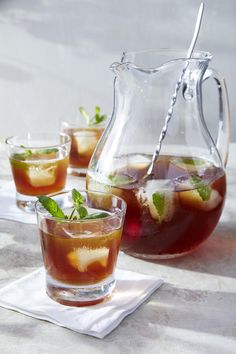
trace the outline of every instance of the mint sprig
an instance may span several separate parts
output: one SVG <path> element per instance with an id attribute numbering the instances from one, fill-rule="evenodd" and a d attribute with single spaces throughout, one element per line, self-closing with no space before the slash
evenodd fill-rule
<path id="1" fill-rule="evenodd" d="M 205 183 L 202 180 L 199 176 L 192 176 L 190 180 L 194 187 L 196 188 L 199 195 L 203 201 L 208 201 L 210 199 L 211 193 L 211 188 Z"/>
<path id="2" fill-rule="evenodd" d="M 92 116 L 86 111 L 84 107 L 79 107 L 79 110 L 81 114 L 86 120 L 88 126 L 97 125 L 101 123 L 107 119 L 107 115 L 103 114 L 101 114 L 101 108 L 98 106 L 96 106 L 95 109 L 95 114 Z"/>
<path id="3" fill-rule="evenodd" d="M 74 206 L 73 210 L 69 216 L 65 215 L 61 208 L 60 207 L 55 200 L 49 197 L 45 196 L 38 196 L 38 200 L 42 205 L 52 216 L 60 219 L 73 220 L 82 220 L 95 219 L 107 217 L 109 214 L 105 212 L 97 213 L 93 213 L 89 214 L 87 209 L 83 206 L 84 202 L 84 199 L 80 192 L 79 192 L 74 188 L 72 191 L 72 198 Z"/>
<path id="4" fill-rule="evenodd" d="M 164 193 L 160 193 L 156 192 L 152 194 L 152 200 L 155 207 L 160 217 L 161 216 L 164 214 L 165 202 L 165 195 Z"/>

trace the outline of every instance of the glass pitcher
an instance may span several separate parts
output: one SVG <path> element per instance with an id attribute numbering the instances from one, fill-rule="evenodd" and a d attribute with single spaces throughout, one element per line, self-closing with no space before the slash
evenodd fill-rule
<path id="1" fill-rule="evenodd" d="M 127 212 L 121 244 L 121 249 L 128 254 L 145 259 L 171 258 L 189 253 L 209 237 L 218 222 L 223 208 L 226 190 L 226 179 L 224 169 L 227 161 L 229 138 L 229 107 L 226 87 L 223 77 L 214 70 L 207 68 L 212 57 L 208 52 L 195 52 L 191 59 L 184 58 L 185 52 L 163 50 L 157 51 L 124 53 L 121 62 L 112 64 L 111 68 L 115 74 L 114 87 L 114 107 L 112 117 L 92 157 L 87 174 L 87 186 L 88 190 L 109 191 L 123 198 L 127 203 Z M 217 84 L 219 96 L 219 110 L 218 133 L 216 140 L 212 138 L 203 115 L 202 91 L 204 87 L 204 81 L 210 77 L 214 78 Z M 171 100 L 175 101 L 171 118 L 157 158 L 150 175 L 147 174 L 155 150 L 161 135 L 170 106 Z M 181 76 L 181 82 L 177 96 L 173 97 L 177 83 Z"/>

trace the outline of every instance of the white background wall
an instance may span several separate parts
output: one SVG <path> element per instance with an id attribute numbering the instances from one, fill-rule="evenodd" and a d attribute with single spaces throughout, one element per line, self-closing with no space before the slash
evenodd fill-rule
<path id="1" fill-rule="evenodd" d="M 196 0 L 54 0 L 0 0 L 0 136 L 5 136 L 29 130 L 36 126 L 50 130 L 58 129 L 61 119 L 74 119 L 78 106 L 82 105 L 91 111 L 96 104 L 100 105 L 105 112 L 111 114 L 113 102 L 113 75 L 108 68 L 112 62 L 119 60 L 123 50 L 154 49 L 164 47 L 180 49 L 189 46 L 200 1 Z M 235 101 L 236 87 L 236 0 L 205 0 L 205 13 L 197 49 L 210 51 L 214 57 L 212 65 L 224 74 L 227 80 L 230 99 L 232 119 L 232 139 L 236 140 L 236 126 L 235 121 L 236 105 Z M 215 126 L 217 118 L 217 100 L 207 98 L 205 102 L 211 126 Z"/>

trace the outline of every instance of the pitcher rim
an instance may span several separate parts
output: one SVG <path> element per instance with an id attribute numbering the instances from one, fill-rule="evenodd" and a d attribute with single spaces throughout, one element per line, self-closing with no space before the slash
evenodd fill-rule
<path id="1" fill-rule="evenodd" d="M 145 67 L 134 62 L 136 61 L 129 58 L 124 62 L 125 57 L 129 54 L 162 53 L 187 53 L 187 50 L 172 49 L 164 48 L 159 49 L 152 50 L 130 51 L 124 51 L 121 58 L 121 62 L 115 62 L 110 65 L 110 69 L 116 74 L 118 73 L 119 69 L 124 68 L 134 69 L 138 70 L 142 72 L 154 73 L 171 64 L 171 63 L 180 62 L 180 61 L 189 63 L 198 61 L 200 62 L 204 62 L 208 63 L 212 58 L 212 54 L 210 52 L 197 50 L 193 52 L 193 54 L 190 59 L 183 56 L 174 58 L 168 59 L 159 65 L 150 67 Z M 196 57 L 197 54 L 201 57 Z"/>
<path id="2" fill-rule="evenodd" d="M 124 59 L 125 55 L 136 54 L 155 53 L 180 53 L 187 54 L 187 49 L 179 49 L 163 48 L 159 48 L 161 49 L 142 50 L 134 51 L 136 50 L 127 51 L 123 51 L 121 61 L 122 64 Z M 186 58 L 186 56 L 176 56 L 176 58 L 171 59 L 168 61 L 183 60 L 211 60 L 213 56 L 212 55 L 209 51 L 199 50 L 194 50 L 194 52 L 192 54 L 191 58 Z M 201 55 L 198 57 L 196 57 L 196 55 Z"/>

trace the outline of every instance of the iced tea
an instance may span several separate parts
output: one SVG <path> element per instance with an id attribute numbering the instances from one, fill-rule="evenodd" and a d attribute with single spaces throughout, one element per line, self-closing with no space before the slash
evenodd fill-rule
<path id="1" fill-rule="evenodd" d="M 80 223 L 68 224 L 57 224 L 49 219 L 47 227 L 50 232 L 46 232 L 40 229 L 40 237 L 45 267 L 51 277 L 61 282 L 77 285 L 87 285 L 97 283 L 109 277 L 113 272 L 114 267 L 116 263 L 119 249 L 121 234 L 121 228 L 108 232 L 93 232 L 81 234 L 81 227 Z"/>
<path id="2" fill-rule="evenodd" d="M 67 175 L 67 169 L 69 161 L 69 154 L 71 141 L 69 136 L 63 133 L 28 133 L 22 136 L 12 136 L 5 140 L 8 148 L 8 154 L 16 190 L 16 203 L 18 207 L 27 212 L 35 212 L 35 206 L 36 196 L 50 194 L 58 192 L 64 189 Z"/>
<path id="3" fill-rule="evenodd" d="M 20 153 L 14 154 L 9 158 L 17 192 L 24 195 L 34 196 L 54 193 L 63 189 L 65 185 L 67 173 L 67 170 L 69 159 L 68 155 L 60 154 L 58 149 L 54 149 L 54 151 L 48 150 L 36 151 L 32 150 L 29 156 L 26 156 L 25 153 L 19 154 Z"/>
<path id="4" fill-rule="evenodd" d="M 69 163 L 72 168 L 83 169 L 87 168 L 92 155 L 97 144 L 104 130 L 104 127 L 89 127 L 85 128 L 65 128 L 63 131 L 71 137 L 71 142 L 70 161 Z"/>
<path id="5" fill-rule="evenodd" d="M 38 201 L 36 207 L 42 252 L 46 274 L 46 283 L 47 293 L 50 297 L 58 302 L 68 305 L 79 306 L 94 304 L 101 301 L 112 293 L 115 285 L 115 279 L 114 275 L 119 249 L 126 208 L 125 202 L 121 199 L 109 194 L 89 192 L 81 192 L 85 201 L 84 206 L 89 214 L 83 219 L 78 219 L 75 215 L 71 206 L 73 202 L 69 192 L 64 192 L 51 197 L 57 202 L 64 214 L 63 218 L 56 218 L 51 216 Z"/>
<path id="6" fill-rule="evenodd" d="M 125 166 L 114 170 L 103 184 L 95 174 L 88 175 L 87 182 L 88 189 L 95 190 L 110 190 L 124 199 L 127 203 L 127 212 L 121 244 L 121 249 L 132 255 L 144 258 L 170 258 L 190 252 L 203 242 L 213 231 L 220 217 L 224 202 L 226 190 L 226 180 L 224 171 L 211 163 L 202 159 L 190 157 L 160 156 L 157 161 L 151 178 L 144 183 L 142 179 L 147 171 L 148 163 L 142 163 L 130 162 Z M 150 161 L 150 157 L 145 155 L 145 159 Z"/>

